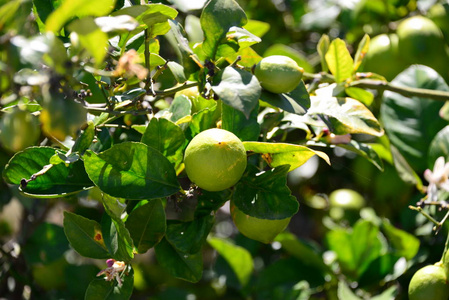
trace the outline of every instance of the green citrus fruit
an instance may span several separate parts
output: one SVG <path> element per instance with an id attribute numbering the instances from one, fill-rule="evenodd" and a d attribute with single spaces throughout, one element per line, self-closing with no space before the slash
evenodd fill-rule
<path id="1" fill-rule="evenodd" d="M 234 185 L 239 181 L 245 170 L 247 164 L 246 151 L 243 144 L 237 136 L 230 132 L 222 129 L 209 129 L 200 133 L 193 138 L 186 149 L 184 159 L 185 168 L 188 178 L 201 188 L 208 191 L 220 191 L 228 188 Z"/>
<path id="2" fill-rule="evenodd" d="M 435 23 L 429 19 L 423 16 L 413 16 L 402 21 L 397 28 L 397 34 L 399 39 L 398 46 L 399 52 L 406 62 L 410 64 L 422 64 L 431 67 L 445 77 L 447 77 L 447 66 L 449 59 L 445 49 L 445 43 L 443 35 L 441 31 Z"/>
<path id="3" fill-rule="evenodd" d="M 335 220 L 347 219 L 352 220 L 358 219 L 360 209 L 362 209 L 365 205 L 365 201 L 362 195 L 355 191 L 350 189 L 339 189 L 332 192 L 329 196 L 329 213 L 331 217 Z"/>
<path id="4" fill-rule="evenodd" d="M 242 234 L 251 239 L 259 241 L 263 243 L 271 243 L 277 235 L 283 231 L 287 227 L 289 223 L 291 218 L 282 219 L 278 220 L 260 219 L 247 215 L 236 207 L 232 201 L 231 204 L 231 215 L 235 225 Z"/>
<path id="5" fill-rule="evenodd" d="M 5 113 L 0 121 L 0 141 L 4 148 L 13 152 L 21 151 L 27 147 L 35 145 L 40 135 L 40 130 L 38 118 L 26 111 L 16 108 L 10 113 Z"/>
<path id="6" fill-rule="evenodd" d="M 426 300 L 430 299 L 435 300 L 447 300 L 449 297 L 449 286 L 447 281 L 447 277 L 443 268 L 437 265 L 428 265 L 418 270 L 413 276 L 410 282 L 409 288 L 408 292 L 410 300 Z"/>
<path id="7" fill-rule="evenodd" d="M 286 56 L 278 55 L 274 55 L 263 58 L 255 67 L 254 73 L 263 88 L 272 93 L 286 93 L 290 92 L 296 88 L 300 82 L 304 73 L 304 69 L 298 66 L 298 64 L 292 59 Z"/>
<path id="8" fill-rule="evenodd" d="M 398 36 L 395 34 L 381 34 L 371 39 L 369 49 L 364 59 L 363 70 L 367 72 L 372 72 L 383 76 L 390 81 L 397 75 L 407 67 L 407 64 L 404 62 L 399 54 L 398 45 Z"/>
<path id="9" fill-rule="evenodd" d="M 444 269 L 447 277 L 449 278 L 449 251 L 446 251 L 444 254 L 442 262 L 441 262 Z"/>

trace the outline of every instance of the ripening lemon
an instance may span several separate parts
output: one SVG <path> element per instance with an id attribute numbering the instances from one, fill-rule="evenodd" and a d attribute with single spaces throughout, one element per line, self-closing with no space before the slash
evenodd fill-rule
<path id="1" fill-rule="evenodd" d="M 208 191 L 220 191 L 231 187 L 239 181 L 245 171 L 247 163 L 246 152 L 243 144 L 240 139 L 231 132 L 221 129 L 209 129 L 200 133 L 193 138 L 187 147 L 185 152 L 184 159 L 185 168 L 187 175 L 191 181 L 201 188 Z"/>
<path id="2" fill-rule="evenodd" d="M 416 272 L 413 276 L 410 282 L 408 292 L 410 300 L 447 300 L 449 297 L 449 286 L 447 281 L 447 277 L 444 270 L 441 266 L 435 265 L 427 265 Z"/>
<path id="3" fill-rule="evenodd" d="M 288 93 L 295 89 L 301 81 L 304 71 L 294 60 L 289 57 L 280 55 L 274 55 L 263 58 L 255 67 L 254 74 L 259 81 L 261 86 L 266 90 L 273 93 Z"/>
<path id="4" fill-rule="evenodd" d="M 254 240 L 264 243 L 271 243 L 278 234 L 285 230 L 289 223 L 291 218 L 277 220 L 261 219 L 257 218 L 247 215 L 236 207 L 231 200 L 231 215 L 234 223 L 240 232 L 247 237 Z"/>

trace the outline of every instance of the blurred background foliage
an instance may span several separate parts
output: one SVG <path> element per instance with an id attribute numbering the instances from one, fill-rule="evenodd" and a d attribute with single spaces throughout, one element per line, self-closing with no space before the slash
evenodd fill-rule
<path id="1" fill-rule="evenodd" d="M 406 299 L 408 283 L 413 273 L 423 264 L 437 262 L 442 254 L 447 233 L 446 225 L 436 236 L 432 231 L 433 224 L 407 207 L 416 203 L 422 196 L 413 185 L 403 181 L 388 156 L 384 157 L 384 171 L 379 170 L 367 160 L 341 148 L 324 149 L 332 159 L 331 167 L 315 157 L 289 175 L 288 185 L 300 203 L 300 210 L 292 219 L 287 232 L 280 235 L 274 243 L 266 245 L 249 239 L 239 234 L 231 220 L 227 206 L 219 211 L 213 230 L 214 236 L 231 239 L 250 253 L 255 267 L 244 285 L 238 277 L 239 270 L 210 246 L 204 248 L 204 271 L 202 280 L 195 284 L 173 278 L 156 263 L 153 251 L 138 257 L 133 261 L 135 291 L 131 299 L 328 299 L 332 295 L 338 295 L 340 299 L 367 298 L 383 293 L 378 299 Z M 1 180 L 0 185 L 0 266 L 0 296 L 9 299 L 82 299 L 89 283 L 104 266 L 104 262 L 81 257 L 70 248 L 62 227 L 62 211 L 69 208 L 76 213 L 100 222 L 102 207 L 94 190 L 61 199 L 33 199 L 25 197 Z M 322 71 L 316 46 L 323 34 L 344 39 L 352 55 L 366 32 L 372 37 L 382 34 L 395 32 L 400 21 L 414 15 L 426 15 L 439 26 L 447 42 L 449 42 L 449 5 L 447 1 L 425 0 L 420 1 L 404 0 L 237 0 L 253 23 L 249 25 L 262 36 L 263 42 L 252 47 L 259 55 L 266 56 L 275 53 L 283 53 L 295 58 L 308 74 Z M 160 2 L 175 7 L 179 12 L 177 19 L 184 27 L 191 43 L 203 41 L 198 19 L 205 0 L 172 0 Z M 20 3 L 20 7 L 14 17 L 15 34 L 30 36 L 38 34 L 39 25 L 35 19 L 36 8 L 31 1 L 13 1 L 1 0 L 0 4 L 0 31 L 4 25 L 1 16 L 7 16 L 9 3 Z M 166 203 L 167 217 L 188 219 L 192 214 L 196 204 L 186 201 L 175 206 L 171 202 Z M 331 194 L 338 189 L 349 189 L 357 192 L 354 207 L 331 200 Z M 136 140 L 141 139 L 134 130 L 118 129 L 101 142 Z M 335 253 L 350 251 L 344 247 L 349 240 L 353 248 L 364 249 L 369 242 L 368 256 L 355 253 L 335 266 Z M 161 57 L 176 60 L 178 53 L 173 52 L 172 41 L 169 35 L 159 37 Z M 295 142 L 305 139 L 303 130 L 290 129 L 286 141 Z M 13 154 L 8 149 L 0 148 L 0 169 L 4 167 Z M 330 272 L 346 279 L 347 286 L 330 281 L 325 274 Z M 172 77 L 161 75 L 159 79 L 162 87 L 173 86 Z M 378 115 L 382 95 L 378 93 L 371 108 Z M 144 124 L 145 118 L 132 115 L 132 124 Z M 363 240 L 364 232 L 374 234 L 372 240 Z M 54 8 L 58 7 L 63 1 L 52 1 Z M 441 219 L 444 213 L 435 211 L 435 217 Z M 419 252 L 415 241 L 414 235 L 420 240 Z M 2 30 L 0 40 L 9 33 Z M 339 290 L 334 293 L 328 293 L 329 288 Z M 5 56 L 5 50 L 1 49 L 0 55 Z M 13 54 L 14 59 L 19 59 L 19 54 Z M 360 233 L 359 240 L 352 236 Z M 6 66 L 1 61 L 0 70 Z M 39 12 L 42 19 L 46 12 Z"/>

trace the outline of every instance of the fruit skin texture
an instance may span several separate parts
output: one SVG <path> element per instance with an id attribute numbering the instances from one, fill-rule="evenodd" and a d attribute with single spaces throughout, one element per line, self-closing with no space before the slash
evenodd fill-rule
<path id="1" fill-rule="evenodd" d="M 443 268 L 437 265 L 428 265 L 418 270 L 413 276 L 410 282 L 409 288 L 408 292 L 410 300 L 447 300 L 449 297 L 449 287 L 446 275 Z"/>
<path id="2" fill-rule="evenodd" d="M 397 28 L 397 33 L 399 40 L 398 46 L 400 54 L 408 64 L 421 64 L 426 65 L 434 69 L 442 75 L 446 80 L 448 77 L 447 64 L 449 63 L 449 59 L 445 49 L 445 42 L 442 32 L 434 22 L 427 18 L 422 16 L 413 16 L 402 21 Z"/>
<path id="3" fill-rule="evenodd" d="M 237 136 L 230 132 L 222 129 L 209 129 L 200 133 L 193 138 L 186 149 L 184 159 L 186 173 L 190 180 L 203 189 L 209 191 L 220 191 L 228 188 L 234 185 L 239 181 L 245 170 L 247 164 L 246 151 L 243 144 Z"/>
<path id="4" fill-rule="evenodd" d="M 236 207 L 232 201 L 231 204 L 231 215 L 235 225 L 242 234 L 251 239 L 267 244 L 272 242 L 276 236 L 280 233 L 287 227 L 289 223 L 291 218 L 276 220 L 260 219 L 247 215 Z"/>
<path id="5" fill-rule="evenodd" d="M 263 88 L 268 91 L 274 93 L 288 93 L 295 89 L 301 81 L 304 71 L 294 60 L 286 56 L 278 55 L 274 55 L 263 58 L 254 68 L 254 73 Z"/>
<path id="6" fill-rule="evenodd" d="M 364 59 L 363 70 L 366 72 L 372 72 L 383 76 L 390 81 L 397 75 L 407 67 L 407 64 L 404 62 L 399 54 L 398 45 L 398 35 L 394 34 L 380 34 L 371 39 L 369 49 Z"/>
<path id="7" fill-rule="evenodd" d="M 17 108 L 12 111 L 12 113 L 5 113 L 0 121 L 0 141 L 4 148 L 12 152 L 17 152 L 35 144 L 39 138 L 40 134 L 40 128 L 38 118 L 26 111 Z"/>

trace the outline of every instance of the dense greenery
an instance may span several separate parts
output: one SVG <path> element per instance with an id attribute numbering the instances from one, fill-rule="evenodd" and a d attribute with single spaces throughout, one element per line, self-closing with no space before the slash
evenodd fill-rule
<path id="1" fill-rule="evenodd" d="M 147 3 L 134 0 L 0 0 L 0 211 L 0 295 L 9 299 L 408 299 L 408 292 L 416 298 L 437 286 L 439 295 L 448 296 L 447 228 L 449 185 L 449 105 L 449 2 L 404 0 L 336 1 L 173 0 Z M 188 173 L 183 160 L 188 145 L 195 136 L 214 127 L 234 133 L 229 143 L 239 145 L 239 153 L 226 157 L 226 151 L 209 141 L 207 159 L 201 160 L 204 144 L 195 145 Z M 241 170 L 229 170 L 231 187 L 222 190 L 221 170 L 230 167 L 237 154 Z M 207 174 L 205 189 L 192 174 Z M 423 274 L 423 270 L 437 270 L 434 275 Z M 217 165 L 217 175 L 206 168 Z"/>

